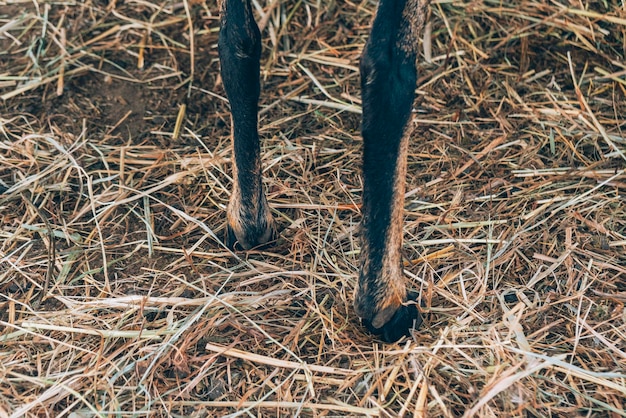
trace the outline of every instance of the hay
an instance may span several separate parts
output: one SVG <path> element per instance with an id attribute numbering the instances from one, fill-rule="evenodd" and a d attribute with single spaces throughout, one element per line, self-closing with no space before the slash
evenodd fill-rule
<path id="1" fill-rule="evenodd" d="M 282 230 L 276 245 L 264 250 L 233 254 L 222 246 L 230 184 L 229 113 L 219 75 L 217 53 L 218 14 L 214 1 L 152 2 L 41 2 L 0 0 L 0 217 L 0 416 L 299 416 L 626 416 L 626 202 L 626 77 L 626 9 L 617 2 L 434 2 L 414 113 L 416 129 L 410 150 L 404 236 L 405 270 L 411 288 L 421 291 L 427 317 L 424 328 L 397 344 L 384 346 L 365 333 L 351 309 L 359 249 L 360 161 L 358 60 L 375 7 L 374 2 L 254 1 L 264 34 L 261 115 L 265 178 L 273 210 Z"/>

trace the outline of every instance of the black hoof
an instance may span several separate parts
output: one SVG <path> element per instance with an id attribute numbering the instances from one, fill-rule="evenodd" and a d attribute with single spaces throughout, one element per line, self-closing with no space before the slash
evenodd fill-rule
<path id="1" fill-rule="evenodd" d="M 225 236 L 225 243 L 228 248 L 233 251 L 238 251 L 243 250 L 243 247 L 240 245 L 233 228 L 229 225 L 227 225 L 227 228 Z"/>
<path id="2" fill-rule="evenodd" d="M 261 230 L 255 228 L 245 233 L 246 239 L 239 239 L 233 228 L 228 223 L 225 238 L 225 243 L 228 248 L 234 251 L 238 251 L 254 249 L 261 249 L 266 247 L 270 243 L 276 239 L 276 232 L 272 226 L 267 226 Z"/>
<path id="3" fill-rule="evenodd" d="M 376 328 L 372 326 L 371 321 L 365 319 L 362 321 L 364 326 L 373 334 L 380 337 L 385 342 L 390 343 L 395 342 L 404 336 L 410 336 L 410 330 L 419 328 L 422 323 L 422 318 L 415 302 L 407 305 L 403 305 L 398 309 L 390 320 L 380 328 Z M 408 297 L 409 301 L 415 301 L 418 297 L 417 293 L 413 292 L 409 292 Z"/>

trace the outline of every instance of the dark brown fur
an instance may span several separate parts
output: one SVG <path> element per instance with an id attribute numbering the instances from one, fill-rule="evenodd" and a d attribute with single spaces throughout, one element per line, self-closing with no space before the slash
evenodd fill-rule
<path id="1" fill-rule="evenodd" d="M 414 295 L 407 291 L 403 275 L 401 255 L 407 150 L 411 131 L 411 113 L 417 76 L 416 67 L 418 39 L 422 31 L 429 0 L 381 0 L 370 36 L 363 53 L 361 63 L 363 102 L 363 177 L 364 181 L 362 234 L 359 278 L 355 293 L 355 310 L 369 329 L 387 341 L 392 341 L 408 334 L 409 330 L 421 322 Z M 237 244 L 246 249 L 265 243 L 273 237 L 274 225 L 262 185 L 259 141 L 257 129 L 257 104 L 260 90 L 259 79 L 260 35 L 253 18 L 249 0 L 222 0 L 219 48 L 224 84 L 231 106 L 233 121 L 233 189 L 228 209 L 228 244 L 233 247 Z"/>

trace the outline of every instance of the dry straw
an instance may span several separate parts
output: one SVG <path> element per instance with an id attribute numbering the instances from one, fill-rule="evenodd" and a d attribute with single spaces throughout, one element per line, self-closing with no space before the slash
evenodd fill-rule
<path id="1" fill-rule="evenodd" d="M 414 118 L 416 127 L 410 150 L 404 233 L 405 274 L 410 287 L 421 292 L 426 320 L 423 328 L 397 344 L 383 345 L 364 332 L 350 306 L 357 270 L 360 209 L 359 58 L 375 8 L 373 1 L 252 1 L 264 34 L 260 126 L 267 191 L 281 232 L 276 244 L 263 250 L 232 254 L 221 243 L 230 188 L 229 112 L 219 74 L 217 51 L 218 11 L 214 1 L 0 1 L 0 417 L 179 416 L 479 416 L 626 416 L 626 173 L 626 7 L 617 0 L 598 2 L 533 1 L 433 2 L 424 48 Z"/>

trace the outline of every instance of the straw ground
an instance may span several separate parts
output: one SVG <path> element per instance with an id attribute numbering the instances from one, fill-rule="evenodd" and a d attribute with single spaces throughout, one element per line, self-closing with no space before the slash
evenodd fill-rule
<path id="1" fill-rule="evenodd" d="M 405 272 L 410 288 L 421 292 L 426 320 L 423 328 L 397 344 L 383 345 L 364 332 L 351 308 L 359 248 L 360 161 L 358 61 L 375 8 L 375 1 L 273 0 L 254 2 L 263 34 L 261 133 L 267 191 L 281 232 L 274 246 L 264 250 L 232 254 L 222 244 L 230 185 L 229 113 L 219 75 L 216 45 L 218 26 L 217 5 L 212 1 L 64 1 L 0 0 L 0 416 L 393 416 L 623 416 L 626 405 L 626 173 L 626 9 L 621 1 L 434 2 L 423 47 L 408 170 L 404 233 Z"/>

